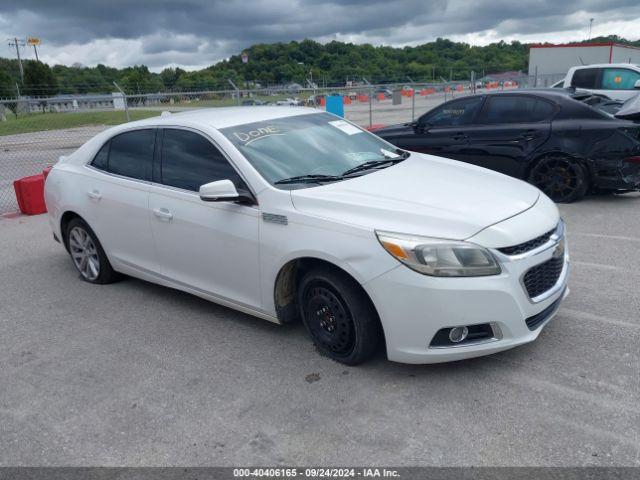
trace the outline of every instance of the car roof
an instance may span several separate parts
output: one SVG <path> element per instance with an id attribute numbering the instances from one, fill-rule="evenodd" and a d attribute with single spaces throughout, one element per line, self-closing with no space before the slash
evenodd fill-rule
<path id="1" fill-rule="evenodd" d="M 572 67 L 570 68 L 574 69 L 597 68 L 617 68 L 632 67 L 638 69 L 640 66 L 636 64 L 630 63 L 602 63 L 598 64 L 581 65 Z"/>
<path id="2" fill-rule="evenodd" d="M 463 96 L 453 99 L 456 100 L 463 98 L 468 98 L 476 96 L 496 96 L 527 95 L 532 95 L 544 97 L 551 99 L 559 99 L 570 98 L 576 92 L 571 88 L 564 89 L 550 88 L 522 88 L 524 89 L 508 90 L 497 90 L 474 94 L 476 95 Z"/>
<path id="3" fill-rule="evenodd" d="M 218 129 L 244 124 L 271 120 L 276 119 L 323 112 L 312 108 L 277 106 L 241 106 L 237 107 L 203 108 L 173 113 L 163 113 L 163 115 L 133 122 L 126 124 L 128 126 L 143 126 L 182 125 L 187 126 L 204 125 Z"/>

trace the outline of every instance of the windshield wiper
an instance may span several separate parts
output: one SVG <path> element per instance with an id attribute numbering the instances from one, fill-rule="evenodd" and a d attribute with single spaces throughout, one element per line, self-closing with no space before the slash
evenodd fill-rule
<path id="1" fill-rule="evenodd" d="M 281 184 L 304 183 L 317 183 L 334 181 L 343 180 L 342 176 L 329 175 L 317 174 L 310 174 L 304 175 L 294 176 L 289 178 L 285 178 L 274 182 L 274 184 Z"/>
<path id="2" fill-rule="evenodd" d="M 377 168 L 387 164 L 391 166 L 404 160 L 407 157 L 401 156 L 398 157 L 388 158 L 377 160 L 368 161 L 347 170 L 340 175 L 345 176 L 356 173 Z"/>

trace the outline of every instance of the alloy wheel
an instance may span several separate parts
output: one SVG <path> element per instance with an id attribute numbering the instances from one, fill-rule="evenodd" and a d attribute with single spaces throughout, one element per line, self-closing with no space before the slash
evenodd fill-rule
<path id="1" fill-rule="evenodd" d="M 97 279 L 100 273 L 100 262 L 98 252 L 95 244 L 92 238 L 85 229 L 77 226 L 72 228 L 69 234 L 69 245 L 70 253 L 75 265 L 83 277 L 88 280 L 93 281 Z"/>
<path id="2" fill-rule="evenodd" d="M 562 202 L 573 198 L 582 186 L 582 176 L 579 170 L 580 166 L 564 158 L 551 158 L 542 161 L 533 169 L 530 182 L 540 189 L 553 200 Z"/>

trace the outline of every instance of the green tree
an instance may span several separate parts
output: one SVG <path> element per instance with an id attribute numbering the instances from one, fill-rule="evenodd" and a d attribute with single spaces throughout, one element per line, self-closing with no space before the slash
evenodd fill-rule
<path id="1" fill-rule="evenodd" d="M 22 86 L 22 94 L 34 96 L 50 96 L 55 95 L 58 91 L 58 82 L 50 67 L 46 64 L 38 61 L 31 61 L 29 60 L 24 62 L 24 80 Z"/>

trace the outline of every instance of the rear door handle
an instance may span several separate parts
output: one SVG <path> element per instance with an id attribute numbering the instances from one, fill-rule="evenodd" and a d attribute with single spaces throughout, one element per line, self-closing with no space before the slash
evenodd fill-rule
<path id="1" fill-rule="evenodd" d="M 466 134 L 460 132 L 455 134 L 454 135 L 452 138 L 454 141 L 458 141 L 467 139 L 468 138 Z"/>
<path id="2" fill-rule="evenodd" d="M 165 220 L 171 220 L 173 217 L 173 215 L 168 209 L 164 208 L 159 208 L 153 210 L 154 215 L 160 219 Z"/>
<path id="3" fill-rule="evenodd" d="M 95 189 L 88 192 L 87 193 L 88 197 L 94 200 L 99 200 L 102 198 L 102 194 L 97 190 L 96 191 Z"/>

